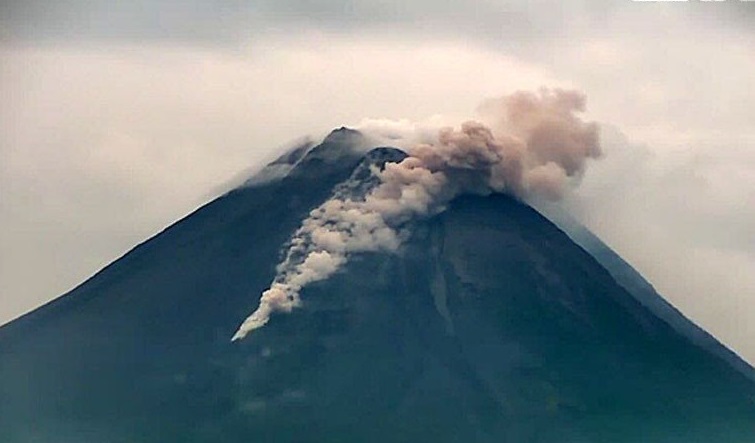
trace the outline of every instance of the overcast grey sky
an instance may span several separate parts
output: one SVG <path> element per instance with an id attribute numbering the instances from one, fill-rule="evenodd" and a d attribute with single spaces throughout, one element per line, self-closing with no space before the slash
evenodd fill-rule
<path id="1" fill-rule="evenodd" d="M 633 264 L 674 304 L 749 360 L 755 362 L 755 42 L 755 1 L 640 3 L 629 0 L 551 1 L 282 1 L 209 0 L 112 2 L 101 0 L 64 0 L 55 2 L 7 0 L 0 5 L 0 320 L 2 323 L 68 290 L 120 255 L 211 198 L 274 155 L 276 149 L 306 134 L 321 135 L 333 128 L 374 119 L 457 122 L 472 115 L 480 101 L 524 88 L 566 86 L 583 90 L 588 96 L 589 116 L 605 125 L 606 157 L 590 166 L 582 186 L 562 204 Z"/>

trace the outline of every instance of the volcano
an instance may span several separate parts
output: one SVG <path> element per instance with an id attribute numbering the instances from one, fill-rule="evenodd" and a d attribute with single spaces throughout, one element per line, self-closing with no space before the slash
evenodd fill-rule
<path id="1" fill-rule="evenodd" d="M 346 180 L 369 187 L 370 170 L 406 156 L 395 148 L 369 149 L 370 142 L 358 132 L 342 127 L 316 146 L 304 145 L 276 160 L 248 183 L 211 202 L 134 249 L 67 294 L 0 328 L 0 441 L 11 443 L 247 442 L 752 442 L 755 435 L 755 380 L 752 368 L 672 308 L 614 253 L 584 232 L 568 235 L 533 208 L 505 194 L 456 197 L 443 213 L 413 222 L 411 234 L 398 253 L 368 252 L 356 255 L 330 278 L 312 283 L 301 291 L 301 306 L 289 313 L 274 313 L 268 324 L 235 343 L 229 340 L 276 273 L 281 250 L 306 216 Z"/>

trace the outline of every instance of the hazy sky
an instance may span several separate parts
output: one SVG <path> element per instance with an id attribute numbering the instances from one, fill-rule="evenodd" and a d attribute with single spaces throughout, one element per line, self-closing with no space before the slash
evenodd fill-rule
<path id="1" fill-rule="evenodd" d="M 308 134 L 320 135 L 340 125 L 355 125 L 369 118 L 455 121 L 472 116 L 481 100 L 518 90 L 561 85 L 586 92 L 590 117 L 604 124 L 605 158 L 590 166 L 582 186 L 562 204 L 640 270 L 675 305 L 750 361 L 755 362 L 755 49 L 755 1 L 651 3 L 622 0 L 554 2 L 542 0 L 518 1 L 280 1 L 208 0 L 111 2 L 102 0 L 36 1 L 7 0 L 0 4 L 0 320 L 4 322 L 72 288 L 113 259 L 228 188 L 290 142 Z"/>

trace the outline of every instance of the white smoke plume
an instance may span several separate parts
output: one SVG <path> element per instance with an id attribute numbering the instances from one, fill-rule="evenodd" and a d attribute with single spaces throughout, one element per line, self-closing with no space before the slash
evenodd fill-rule
<path id="1" fill-rule="evenodd" d="M 333 197 L 312 211 L 292 237 L 284 259 L 277 267 L 277 274 L 269 289 L 263 292 L 259 306 L 241 325 L 231 340 L 241 339 L 253 330 L 265 325 L 273 312 L 289 312 L 300 304 L 299 293 L 307 284 L 328 278 L 344 265 L 351 254 L 372 251 L 397 251 L 408 235 L 408 222 L 442 212 L 452 199 L 462 194 L 506 193 L 521 198 L 540 196 L 553 200 L 559 199 L 570 185 L 578 183 L 589 158 L 597 158 L 601 154 L 598 126 L 579 117 L 585 108 L 585 95 L 575 91 L 543 89 L 537 93 L 519 92 L 485 103 L 481 109 L 489 124 L 469 120 L 457 128 L 442 128 L 432 137 L 412 135 L 408 138 L 427 140 L 408 149 L 410 155 L 398 162 L 387 162 L 382 169 L 373 166 L 371 171 L 378 183 L 363 196 L 350 195 L 346 186 L 336 190 Z M 397 140 L 407 137 L 398 133 L 392 125 L 390 138 Z"/>

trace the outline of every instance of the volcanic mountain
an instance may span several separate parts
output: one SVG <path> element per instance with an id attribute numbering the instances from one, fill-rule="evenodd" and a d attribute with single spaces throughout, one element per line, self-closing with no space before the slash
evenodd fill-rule
<path id="1" fill-rule="evenodd" d="M 755 385 L 752 368 L 669 306 L 627 265 L 601 243 L 580 237 L 587 251 L 537 211 L 518 200 L 502 194 L 460 196 L 443 213 L 413 222 L 411 234 L 397 253 L 371 252 L 357 254 L 330 278 L 310 284 L 301 291 L 301 305 L 289 313 L 274 313 L 267 324 L 237 342 L 229 340 L 275 275 L 282 248 L 310 211 L 329 198 L 335 187 L 349 180 L 355 193 L 370 185 L 370 171 L 407 156 L 394 148 L 367 149 L 369 142 L 357 131 L 340 128 L 315 147 L 303 146 L 278 159 L 250 182 L 213 201 L 137 247 L 70 292 L 0 329 L 0 441 L 57 443 L 246 442 L 751 442 L 755 434 Z"/>

